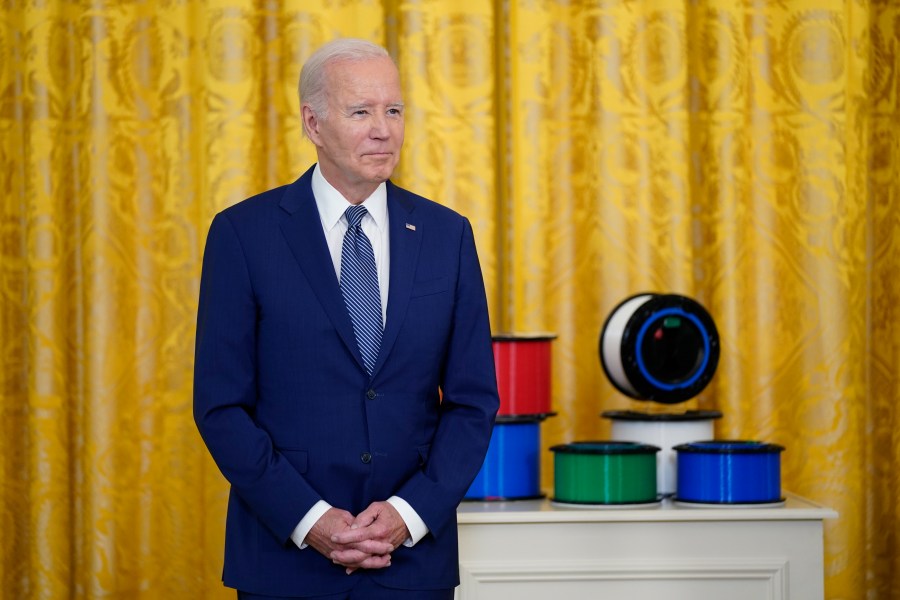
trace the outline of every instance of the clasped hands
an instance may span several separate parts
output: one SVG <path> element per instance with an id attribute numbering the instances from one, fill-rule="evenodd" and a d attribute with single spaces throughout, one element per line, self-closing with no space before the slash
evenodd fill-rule
<path id="1" fill-rule="evenodd" d="M 337 564 L 345 567 L 347 575 L 360 568 L 375 569 L 390 566 L 391 553 L 409 537 L 409 532 L 404 521 L 394 507 L 389 502 L 375 502 L 355 517 L 347 511 L 331 507 L 315 524 L 307 535 L 305 542 Z"/>

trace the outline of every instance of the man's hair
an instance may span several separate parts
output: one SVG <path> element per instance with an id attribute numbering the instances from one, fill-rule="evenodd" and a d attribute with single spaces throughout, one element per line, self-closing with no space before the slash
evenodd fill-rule
<path id="1" fill-rule="evenodd" d="M 309 104 L 319 119 L 327 118 L 328 106 L 326 92 L 325 78 L 327 66 L 331 63 L 337 61 L 359 61 L 380 58 L 391 58 L 386 49 L 374 43 L 365 40 L 353 38 L 339 38 L 325 44 L 315 51 L 306 61 L 301 70 L 299 82 L 299 93 L 301 109 L 304 104 Z"/>

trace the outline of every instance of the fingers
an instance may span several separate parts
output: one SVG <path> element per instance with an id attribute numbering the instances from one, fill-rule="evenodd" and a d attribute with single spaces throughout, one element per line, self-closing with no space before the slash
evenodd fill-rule
<path id="1" fill-rule="evenodd" d="M 321 517 L 308 533 L 305 541 L 311 546 L 327 557 L 331 551 L 337 549 L 331 539 L 335 532 L 348 529 L 351 525 L 353 521 L 353 517 L 348 512 L 333 508 L 331 508 Z"/>
<path id="2" fill-rule="evenodd" d="M 334 543 L 335 551 L 341 551 L 354 550 L 363 552 L 367 554 L 377 555 L 388 554 L 394 551 L 395 547 L 390 543 L 378 540 L 361 540 L 363 541 L 340 544 Z"/>
<path id="3" fill-rule="evenodd" d="M 351 529 L 357 529 L 369 527 L 378 517 L 381 511 L 380 512 L 374 503 L 358 515 L 356 517 L 351 525 Z"/>
<path id="4" fill-rule="evenodd" d="M 380 511 L 374 508 L 374 503 L 356 517 L 348 529 L 338 532 L 332 536 L 332 541 L 339 544 L 352 544 L 361 542 L 365 540 L 376 538 L 380 532 L 372 527 L 378 518 Z"/>
<path id="5" fill-rule="evenodd" d="M 383 556 L 372 556 L 360 563 L 359 566 L 352 566 L 345 569 L 346 574 L 350 575 L 358 569 L 360 568 L 369 569 L 376 569 L 389 567 L 391 564 L 389 555 Z"/>
<path id="6" fill-rule="evenodd" d="M 374 555 L 355 550 L 343 550 L 332 552 L 330 557 L 333 563 L 355 570 L 360 568 L 369 569 L 388 567 L 391 563 L 391 554 L 386 554 Z"/>
<path id="7" fill-rule="evenodd" d="M 330 558 L 337 558 L 344 562 L 352 562 L 357 554 L 378 556 L 391 554 L 394 549 L 391 545 L 382 542 L 366 541 L 358 544 L 346 545 L 334 548 L 329 555 Z"/>
<path id="8" fill-rule="evenodd" d="M 371 556 L 362 562 L 360 568 L 371 569 L 385 568 L 391 566 L 391 556 L 389 555 Z"/>
<path id="9" fill-rule="evenodd" d="M 391 565 L 391 554 L 408 535 L 408 530 L 396 510 L 387 502 L 375 502 L 355 518 L 349 512 L 331 508 L 316 524 L 307 536 L 308 543 L 335 563 L 344 567 L 348 575 L 359 569 L 375 569 L 384 568 Z"/>
<path id="10" fill-rule="evenodd" d="M 336 533 L 332 538 L 333 542 L 340 544 L 354 544 L 367 540 L 375 540 L 388 543 L 395 547 L 401 543 L 408 537 L 409 533 L 405 523 L 393 506 L 387 502 L 374 502 L 356 517 L 350 528 Z"/>
<path id="11" fill-rule="evenodd" d="M 331 541 L 336 544 L 341 545 L 345 545 L 358 544 L 370 539 L 374 536 L 375 532 L 369 527 L 366 528 L 350 529 L 337 533 L 331 536 Z"/>

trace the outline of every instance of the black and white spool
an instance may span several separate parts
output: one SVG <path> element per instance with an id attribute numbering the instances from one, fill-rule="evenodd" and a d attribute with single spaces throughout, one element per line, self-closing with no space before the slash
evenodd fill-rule
<path id="1" fill-rule="evenodd" d="M 670 404 L 682 402 L 699 394 L 709 383 L 717 367 L 719 355 L 719 338 L 713 319 L 701 305 L 692 299 L 681 295 L 646 293 L 632 296 L 624 300 L 611 312 L 602 329 L 599 347 L 601 362 L 607 377 L 620 392 L 632 398 Z"/>

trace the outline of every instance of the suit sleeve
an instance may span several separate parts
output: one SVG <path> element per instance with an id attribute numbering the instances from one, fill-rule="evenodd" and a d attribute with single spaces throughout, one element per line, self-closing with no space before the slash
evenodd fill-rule
<path id="1" fill-rule="evenodd" d="M 257 400 L 256 387 L 256 332 L 257 308 L 247 262 L 235 229 L 225 214 L 218 214 L 211 225 L 204 254 L 199 298 L 194 377 L 194 418 L 201 435 L 217 465 L 236 493 L 285 544 L 304 514 L 321 498 L 287 460 L 275 450 L 268 434 L 256 425 L 252 417 Z"/>
<path id="2" fill-rule="evenodd" d="M 464 220 L 459 253 L 459 274 L 455 297 L 455 307 L 442 378 L 441 418 L 433 439 L 426 468 L 413 476 L 396 494 L 408 502 L 420 516 L 434 535 L 439 535 L 449 527 L 455 532 L 456 509 L 481 467 L 488 447 L 499 403 L 485 288 L 469 221 Z"/>

